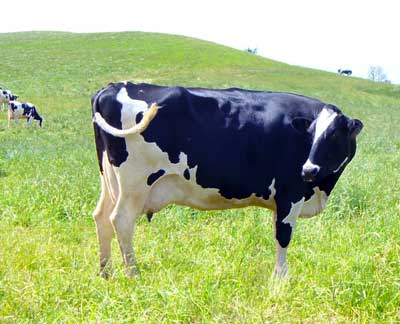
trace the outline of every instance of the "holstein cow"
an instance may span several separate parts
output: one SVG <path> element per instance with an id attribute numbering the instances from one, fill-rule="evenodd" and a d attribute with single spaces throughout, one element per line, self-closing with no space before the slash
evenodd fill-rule
<path id="1" fill-rule="evenodd" d="M 17 101 L 10 101 L 8 105 L 8 128 L 10 125 L 10 120 L 14 119 L 17 124 L 20 118 L 26 118 L 28 124 L 30 123 L 31 119 L 38 120 L 39 125 L 41 128 L 42 124 L 42 118 L 38 113 L 35 106 L 33 104 L 26 102 L 21 103 Z"/>
<path id="2" fill-rule="evenodd" d="M 356 138 L 363 126 L 359 120 L 346 117 L 337 107 L 309 97 L 287 93 L 250 91 L 238 89 L 215 90 L 198 88 L 166 87 L 147 84 L 113 83 L 95 93 L 92 99 L 95 139 L 101 175 L 102 192 L 94 214 L 100 248 L 101 275 L 108 276 L 112 235 L 115 230 L 128 275 L 135 273 L 136 265 L 132 243 L 135 221 L 140 214 L 157 212 L 172 202 L 204 210 L 236 208 L 252 205 L 268 208 L 274 212 L 275 236 L 277 244 L 276 275 L 283 276 L 287 273 L 286 257 L 287 251 L 298 216 L 309 217 L 320 213 L 325 207 L 328 197 L 346 166 L 354 157 L 356 150 Z"/>
<path id="3" fill-rule="evenodd" d="M 18 97 L 17 95 L 13 95 L 10 90 L 8 90 L 0 89 L 0 103 L 4 111 L 4 107 L 6 107 L 9 102 L 17 99 Z"/>
<path id="4" fill-rule="evenodd" d="M 350 70 L 343 70 L 339 69 L 338 72 L 338 73 L 342 75 L 344 74 L 348 76 L 352 75 L 352 71 Z"/>

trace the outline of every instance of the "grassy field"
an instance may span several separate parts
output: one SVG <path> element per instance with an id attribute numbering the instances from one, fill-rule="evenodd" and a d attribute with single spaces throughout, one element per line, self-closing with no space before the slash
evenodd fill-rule
<path id="1" fill-rule="evenodd" d="M 20 95 L 19 99 L 34 102 L 44 119 L 43 130 L 35 124 L 28 128 L 24 123 L 7 129 L 6 112 L 0 112 L 0 323 L 394 323 L 400 322 L 400 87 L 372 82 L 288 65 L 222 46 L 189 38 L 157 34 L 135 33 L 82 34 L 36 32 L 32 33 L 0 34 L 0 85 Z M 117 244 L 113 245 L 115 273 L 110 281 L 98 277 L 97 243 L 94 223 L 91 216 L 99 195 L 99 181 L 91 121 L 90 96 L 108 82 L 121 80 L 144 81 L 167 85 L 197 86 L 218 88 L 233 87 L 294 92 L 315 97 L 339 106 L 347 115 L 361 119 L 366 126 L 358 139 L 358 154 L 341 178 L 324 213 L 312 219 L 299 221 L 289 251 L 289 280 L 277 286 L 271 279 L 275 255 L 271 212 L 256 208 L 223 211 L 201 212 L 183 207 L 171 206 L 156 215 L 150 224 L 142 217 L 133 240 L 142 275 L 128 280 L 124 275 Z"/>

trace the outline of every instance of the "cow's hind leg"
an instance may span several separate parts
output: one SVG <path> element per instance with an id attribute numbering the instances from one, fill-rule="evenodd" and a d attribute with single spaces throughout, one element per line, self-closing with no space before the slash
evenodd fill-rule
<path id="1" fill-rule="evenodd" d="M 113 201 L 108 187 L 106 184 L 104 176 L 101 176 L 101 186 L 102 188 L 101 195 L 96 208 L 93 214 L 94 219 L 96 223 L 96 227 L 99 246 L 100 270 L 100 275 L 105 278 L 109 277 L 111 270 L 111 243 L 114 231 L 112 225 L 110 221 L 110 216 L 115 206 Z"/>
<path id="2" fill-rule="evenodd" d="M 111 221 L 113 225 L 118 241 L 122 257 L 126 270 L 126 274 L 130 277 L 138 273 L 137 265 L 132 245 L 132 239 L 134 231 L 136 219 L 141 214 L 144 204 L 144 200 L 140 194 L 128 193 L 129 194 L 120 193 L 116 206 L 111 216 Z"/>

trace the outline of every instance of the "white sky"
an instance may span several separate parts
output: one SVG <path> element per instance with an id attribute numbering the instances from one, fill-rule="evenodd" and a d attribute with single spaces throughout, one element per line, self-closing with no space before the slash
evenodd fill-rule
<path id="1" fill-rule="evenodd" d="M 394 83 L 400 84 L 400 0 L 381 0 L 377 1 L 365 0 L 249 0 L 245 1 L 225 0 L 163 0 L 119 0 L 113 1 L 93 0 L 13 0 L 1 5 L 0 32 L 43 30 L 52 30 L 82 32 L 111 31 L 147 31 L 185 35 L 212 41 L 240 49 L 257 47 L 260 55 L 291 64 L 304 66 L 336 72 L 338 68 L 353 70 L 353 75 L 366 77 L 370 65 L 381 65 L 389 78 Z"/>

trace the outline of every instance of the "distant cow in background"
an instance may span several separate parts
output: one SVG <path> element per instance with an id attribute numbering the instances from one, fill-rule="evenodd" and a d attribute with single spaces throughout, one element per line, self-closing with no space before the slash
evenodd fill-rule
<path id="1" fill-rule="evenodd" d="M 5 106 L 7 104 L 8 104 L 9 101 L 5 94 L 3 93 L 3 89 L 0 89 L 0 104 L 2 109 L 3 107 L 3 111 Z"/>
<path id="2" fill-rule="evenodd" d="M 4 110 L 6 106 L 9 102 L 17 99 L 19 97 L 16 95 L 12 94 L 10 90 L 0 89 L 0 103 L 2 106 L 3 110 Z"/>
<path id="3" fill-rule="evenodd" d="M 14 119 L 17 124 L 20 118 L 24 119 L 26 118 L 27 120 L 28 125 L 32 119 L 37 120 L 38 120 L 40 128 L 42 125 L 42 118 L 38 113 L 35 106 L 33 104 L 26 102 L 22 103 L 14 100 L 15 101 L 10 101 L 8 105 L 8 128 L 10 125 L 10 120 Z"/>
<path id="4" fill-rule="evenodd" d="M 343 74 L 348 76 L 352 75 L 352 70 L 344 70 L 338 69 L 338 73 L 342 75 L 343 75 Z"/>

